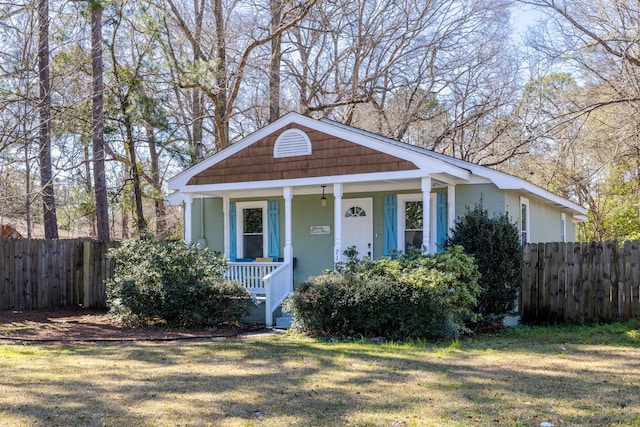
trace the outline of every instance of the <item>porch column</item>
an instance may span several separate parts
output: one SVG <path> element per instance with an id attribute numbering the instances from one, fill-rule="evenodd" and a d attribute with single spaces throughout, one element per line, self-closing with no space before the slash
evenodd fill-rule
<path id="1" fill-rule="evenodd" d="M 455 200 L 456 195 L 455 190 L 455 185 L 447 185 L 447 211 L 448 215 L 447 224 L 447 235 L 451 238 L 451 230 L 454 226 L 455 221 L 456 217 L 455 206 L 456 205 Z"/>
<path id="2" fill-rule="evenodd" d="M 185 203 L 184 216 L 184 238 L 187 243 L 190 243 L 192 240 L 192 208 L 193 198 L 191 194 L 185 194 L 184 203 Z"/>
<path id="3" fill-rule="evenodd" d="M 288 263 L 289 267 L 288 269 L 289 279 L 287 282 L 289 287 L 289 293 L 293 291 L 293 283 L 294 279 L 293 274 L 293 259 L 292 236 L 292 202 L 293 192 L 291 187 L 284 187 L 283 193 L 285 208 L 285 227 L 284 260 Z"/>
<path id="4" fill-rule="evenodd" d="M 424 253 L 431 253 L 431 210 L 430 195 L 432 186 L 430 177 L 423 177 L 422 180 L 423 206 L 423 234 L 422 249 Z"/>
<path id="5" fill-rule="evenodd" d="M 229 196 L 223 196 L 223 257 L 228 260 L 230 256 L 230 227 L 229 212 L 230 200 Z"/>
<path id="6" fill-rule="evenodd" d="M 342 261 L 342 207 L 343 187 L 341 183 L 333 184 L 333 191 L 335 199 L 334 210 L 334 264 Z"/>

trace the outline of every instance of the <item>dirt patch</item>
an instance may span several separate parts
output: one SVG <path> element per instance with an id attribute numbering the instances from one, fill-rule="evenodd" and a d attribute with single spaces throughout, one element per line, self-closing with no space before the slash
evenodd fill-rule
<path id="1" fill-rule="evenodd" d="M 194 340 L 221 337 L 232 337 L 264 329 L 262 325 L 232 325 L 215 328 L 197 328 L 181 329 L 161 327 L 134 327 L 118 324 L 105 310 L 92 310 L 79 307 L 70 308 L 21 311 L 0 311 L 0 341 L 71 342 L 144 341 Z"/>

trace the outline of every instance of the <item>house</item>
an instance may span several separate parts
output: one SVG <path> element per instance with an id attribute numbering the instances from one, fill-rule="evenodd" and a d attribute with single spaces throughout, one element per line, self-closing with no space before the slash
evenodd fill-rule
<path id="1" fill-rule="evenodd" d="M 432 252 L 437 251 L 458 216 L 482 200 L 490 215 L 508 213 L 521 229 L 523 242 L 565 241 L 575 239 L 576 223 L 586 219 L 584 208 L 517 177 L 387 138 L 330 120 L 319 120 L 291 113 L 174 177 L 168 182 L 170 203 L 184 205 L 184 239 L 222 253 L 230 261 L 228 276 L 243 282 L 254 294 L 264 296 L 266 307 L 265 321 L 271 326 L 274 311 L 292 290 L 294 285 L 333 266 L 344 259 L 344 250 L 355 245 L 360 256 L 381 257 L 413 246 Z"/>

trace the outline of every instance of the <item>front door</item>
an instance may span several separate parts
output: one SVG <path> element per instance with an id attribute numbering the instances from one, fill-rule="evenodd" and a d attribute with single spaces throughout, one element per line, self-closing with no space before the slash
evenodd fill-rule
<path id="1" fill-rule="evenodd" d="M 358 254 L 358 258 L 373 257 L 373 203 L 371 198 L 365 198 L 363 199 L 343 199 L 342 226 L 342 246 L 343 250 L 355 245 Z"/>

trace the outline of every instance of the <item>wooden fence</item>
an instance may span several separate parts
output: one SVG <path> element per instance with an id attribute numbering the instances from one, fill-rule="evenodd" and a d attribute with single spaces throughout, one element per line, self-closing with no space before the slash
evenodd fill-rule
<path id="1" fill-rule="evenodd" d="M 106 258 L 107 250 L 117 246 L 118 242 L 100 242 L 81 240 L 42 240 L 20 239 L 0 239 L 0 310 L 23 310 L 81 305 L 93 308 L 106 308 L 106 294 L 105 279 L 112 276 L 114 263 Z"/>
<path id="2" fill-rule="evenodd" d="M 640 317 L 640 241 L 627 241 L 620 247 L 616 241 L 584 243 L 545 243 L 525 245 L 523 255 L 523 282 L 521 291 L 520 310 L 523 323 L 562 322 L 580 322 L 622 320 Z"/>

